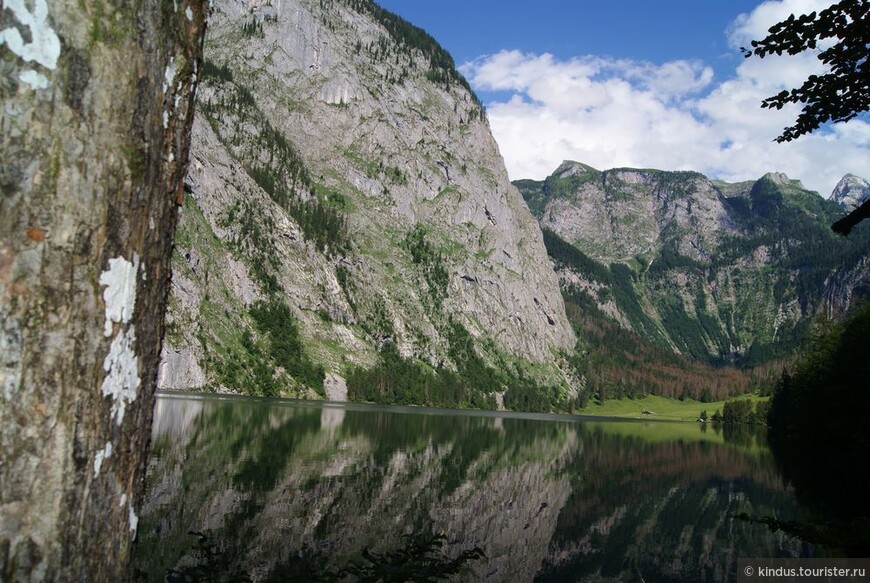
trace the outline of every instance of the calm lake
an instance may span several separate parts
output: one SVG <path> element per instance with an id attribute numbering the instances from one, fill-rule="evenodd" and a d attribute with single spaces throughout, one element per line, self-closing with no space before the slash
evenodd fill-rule
<path id="1" fill-rule="evenodd" d="M 732 518 L 737 514 L 799 521 L 804 515 L 776 467 L 763 434 L 747 430 L 719 431 L 688 423 L 583 420 L 541 415 L 519 415 L 162 394 L 157 400 L 145 503 L 140 516 L 136 565 L 142 581 L 352 581 L 356 580 L 563 581 L 735 581 L 737 557 L 814 556 L 818 550 L 758 523 Z"/>

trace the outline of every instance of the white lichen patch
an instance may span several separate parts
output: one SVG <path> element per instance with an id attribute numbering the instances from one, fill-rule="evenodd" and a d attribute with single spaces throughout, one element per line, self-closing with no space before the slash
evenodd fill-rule
<path id="1" fill-rule="evenodd" d="M 94 476 L 95 478 L 99 475 L 103 461 L 111 456 L 113 452 L 113 447 L 111 442 L 107 442 L 103 450 L 98 451 L 95 456 L 94 463 Z"/>
<path id="2" fill-rule="evenodd" d="M 190 7 L 188 6 L 185 11 L 185 15 L 188 21 L 192 21 L 193 19 L 193 13 Z"/>
<path id="3" fill-rule="evenodd" d="M 35 89 L 42 89 L 48 87 L 49 83 L 47 78 L 42 74 L 32 70 L 26 70 L 19 73 L 19 78 L 22 82 L 26 83 Z"/>
<path id="4" fill-rule="evenodd" d="M 138 528 L 138 517 L 135 512 L 132 503 L 129 508 L 128 518 L 129 522 L 129 528 L 134 534 L 134 538 Z"/>
<path id="5" fill-rule="evenodd" d="M 173 84 L 174 79 L 176 74 L 176 69 L 175 60 L 172 56 L 165 70 L 164 77 L 163 92 L 166 93 Z"/>
<path id="6" fill-rule="evenodd" d="M 112 397 L 112 415 L 119 426 L 122 421 L 127 405 L 136 399 L 140 380 L 138 372 L 138 358 L 132 348 L 135 341 L 135 326 L 131 325 L 125 332 L 117 334 L 111 345 L 109 353 L 104 360 L 103 367 L 107 374 L 101 386 L 101 392 L 104 397 Z"/>
<path id="7" fill-rule="evenodd" d="M 134 253 L 132 262 L 122 257 L 111 259 L 109 263 L 109 269 L 101 274 L 100 283 L 106 287 L 103 293 L 106 317 L 104 332 L 106 336 L 110 336 L 115 323 L 129 326 L 124 330 L 119 330 L 115 336 L 103 364 L 106 375 L 101 386 L 102 396 L 112 398 L 112 415 L 118 425 L 122 422 L 127 405 L 136 399 L 140 381 L 138 367 L 138 358 L 133 348 L 135 341 L 135 326 L 130 324 L 135 306 L 136 280 L 139 263 L 138 256 Z"/>
<path id="8" fill-rule="evenodd" d="M 106 318 L 103 334 L 108 337 L 112 334 L 113 322 L 124 323 L 129 323 L 132 317 L 135 304 L 136 280 L 136 275 L 138 268 L 138 258 L 134 253 L 133 262 L 127 261 L 123 256 L 109 260 L 109 270 L 102 273 L 100 279 L 100 284 L 106 286 L 103 295 L 106 306 L 105 310 Z"/>
<path id="9" fill-rule="evenodd" d="M 122 493 L 119 503 L 119 507 L 123 507 L 126 505 L 127 501 L 127 496 L 125 492 L 123 495 Z"/>
<path id="10" fill-rule="evenodd" d="M 48 22 L 48 7 L 45 0 L 34 0 L 32 13 L 24 0 L 4 0 L 3 7 L 9 10 L 18 22 L 29 29 L 31 41 L 26 42 L 17 28 L 10 27 L 0 31 L 0 45 L 6 44 L 10 51 L 26 62 L 33 62 L 53 71 L 56 67 L 61 48 L 59 38 Z M 48 79 L 42 74 L 30 69 L 26 69 L 18 74 L 21 81 L 30 85 L 35 89 L 43 88 L 48 86 Z"/>

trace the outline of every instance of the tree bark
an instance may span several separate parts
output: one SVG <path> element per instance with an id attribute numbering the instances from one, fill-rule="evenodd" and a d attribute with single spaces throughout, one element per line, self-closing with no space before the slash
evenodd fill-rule
<path id="1" fill-rule="evenodd" d="M 208 0 L 4 0 L 0 23 L 0 387 L 0 581 L 118 581 L 126 579 L 140 504 L 169 284 L 172 242 L 187 157 Z"/>

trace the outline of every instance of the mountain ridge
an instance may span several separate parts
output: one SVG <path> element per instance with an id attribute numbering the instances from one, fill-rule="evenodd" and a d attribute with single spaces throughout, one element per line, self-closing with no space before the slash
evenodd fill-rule
<path id="1" fill-rule="evenodd" d="M 656 345 L 712 362 L 732 362 L 744 365 L 760 364 L 795 347 L 812 319 L 819 313 L 842 315 L 868 294 L 866 232 L 845 240 L 830 233 L 829 225 L 843 212 L 842 204 L 805 189 L 800 181 L 773 171 L 756 180 L 731 184 L 705 177 L 699 173 L 625 168 L 601 171 L 580 162 L 565 161 L 544 181 L 520 180 L 515 182 L 544 230 L 551 233 L 549 247 L 566 295 L 585 293 L 584 305 L 593 306 Z M 588 260 L 568 259 L 561 242 L 572 246 Z M 623 298 L 619 307 L 612 298 Z"/>

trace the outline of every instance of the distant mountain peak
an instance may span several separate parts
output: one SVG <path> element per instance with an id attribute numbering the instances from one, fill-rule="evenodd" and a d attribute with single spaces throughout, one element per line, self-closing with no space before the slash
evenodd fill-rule
<path id="1" fill-rule="evenodd" d="M 859 205 L 870 196 L 870 181 L 852 174 L 846 174 L 838 183 L 835 187 L 832 193 L 831 200 L 841 205 L 844 210 L 851 210 Z"/>
<path id="2" fill-rule="evenodd" d="M 806 188 L 799 179 L 793 179 L 783 172 L 768 172 L 760 179 L 767 180 L 778 186 L 798 188 L 802 190 L 806 190 Z"/>
<path id="3" fill-rule="evenodd" d="M 791 180 L 785 173 L 779 172 L 767 172 L 763 177 L 777 184 L 788 184 Z"/>
<path id="4" fill-rule="evenodd" d="M 554 172 L 553 175 L 559 178 L 567 178 L 572 176 L 576 176 L 584 174 L 590 171 L 594 171 L 594 169 L 587 165 L 582 163 L 570 160 L 564 160 Z"/>

